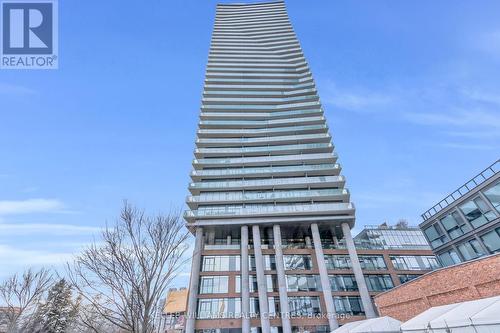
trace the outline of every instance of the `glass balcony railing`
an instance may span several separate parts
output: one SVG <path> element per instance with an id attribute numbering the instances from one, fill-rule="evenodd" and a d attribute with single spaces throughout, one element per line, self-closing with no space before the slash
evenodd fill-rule
<path id="1" fill-rule="evenodd" d="M 259 216 L 280 215 L 291 214 L 295 215 L 308 214 L 312 214 L 316 213 L 321 214 L 325 214 L 329 213 L 337 215 L 338 214 L 351 214 L 354 210 L 354 206 L 350 203 L 316 203 L 312 204 L 304 204 L 282 205 L 268 205 L 245 207 L 225 207 L 194 210 L 187 210 L 184 215 L 186 219 L 201 218 L 207 218 L 237 216 Z"/>
<path id="2" fill-rule="evenodd" d="M 211 78 L 215 79 L 224 77 L 225 78 L 230 78 L 234 77 L 240 79 L 244 78 L 247 79 L 250 77 L 267 78 L 275 79 L 276 78 L 300 78 L 307 75 L 311 75 L 312 74 L 308 71 L 300 73 L 257 73 L 245 72 L 247 73 L 238 72 L 234 73 L 230 72 L 218 72 L 208 69 L 206 73 L 206 80 Z"/>
<path id="3" fill-rule="evenodd" d="M 244 126 L 267 126 L 283 124 L 292 123 L 303 123 L 320 122 L 325 121 L 325 117 L 321 116 L 313 116 L 311 117 L 296 118 L 292 118 L 269 120 L 202 120 L 199 122 L 199 126 L 204 125 L 221 126 L 225 125 Z"/>
<path id="4" fill-rule="evenodd" d="M 332 184 L 332 186 L 337 186 L 345 181 L 344 176 L 338 175 L 340 176 L 320 176 L 308 177 L 286 178 L 275 178 L 251 180 L 233 181 L 200 182 L 193 182 L 188 185 L 190 189 L 213 189 L 236 188 L 267 187 L 275 186 L 296 185 L 301 185 L 308 184 L 312 185 L 317 184 Z"/>
<path id="5" fill-rule="evenodd" d="M 223 176 L 227 177 L 236 176 L 242 176 L 260 174 L 271 174 L 293 172 L 310 172 L 326 170 L 336 170 L 340 169 L 340 165 L 335 163 L 328 164 L 309 165 L 289 166 L 258 167 L 219 169 L 197 170 L 193 170 L 190 176 L 207 177 L 213 176 L 211 177 Z"/>
<path id="6" fill-rule="evenodd" d="M 271 146 L 257 146 L 253 147 L 233 148 L 199 148 L 195 149 L 195 154 L 241 154 L 263 152 L 271 152 L 288 151 L 299 150 L 324 149 L 331 148 L 334 146 L 330 143 L 312 143 L 308 144 L 287 145 Z"/>
<path id="7" fill-rule="evenodd" d="M 196 142 L 201 144 L 203 143 L 207 144 L 211 143 L 216 144 L 248 144 L 264 142 L 271 142 L 288 141 L 292 140 L 294 141 L 322 139 L 331 138 L 331 136 L 327 133 L 317 133 L 315 134 L 309 134 L 297 135 L 264 137 L 244 138 L 205 138 L 197 139 Z"/>
<path id="8" fill-rule="evenodd" d="M 249 90 L 254 89 L 264 89 L 292 91 L 298 89 L 309 87 L 314 87 L 314 82 L 310 81 L 310 82 L 303 83 L 292 85 L 254 85 L 250 86 L 246 85 L 230 85 L 210 83 L 205 83 L 205 90 L 210 91 L 215 90 L 222 91 L 222 89 L 230 89 L 234 92 L 234 89 L 245 89 Z"/>
<path id="9" fill-rule="evenodd" d="M 274 83 L 286 83 L 284 82 L 293 83 L 300 83 L 307 80 L 312 80 L 312 78 L 309 74 L 309 76 L 303 78 L 291 79 L 273 79 L 269 78 L 263 79 L 250 79 L 236 78 L 232 79 L 226 78 L 207 78 L 206 77 L 205 82 L 236 82 L 259 83 L 257 82 L 269 83 L 273 82 Z"/>
<path id="10" fill-rule="evenodd" d="M 217 91 L 211 90 L 202 92 L 205 95 L 210 95 L 208 96 L 214 95 L 216 96 L 219 95 L 270 95 L 274 96 L 279 95 L 284 95 L 282 96 L 301 94 L 307 93 L 311 93 L 315 94 L 317 91 L 313 87 L 309 89 L 301 89 L 289 91 L 243 91 L 245 90 L 237 91 Z"/>
<path id="11" fill-rule="evenodd" d="M 199 196 L 188 196 L 188 202 L 201 203 L 228 201 L 241 201 L 264 200 L 296 199 L 305 198 L 336 197 L 344 196 L 349 193 L 347 189 L 314 189 L 310 190 L 293 190 L 287 191 L 283 190 L 279 191 L 261 192 L 220 192 L 204 193 Z"/>
<path id="12" fill-rule="evenodd" d="M 250 113 L 248 112 L 243 113 L 239 112 L 202 112 L 200 115 L 201 118 L 236 118 L 240 119 L 256 117 L 259 118 L 277 118 L 293 116 L 299 115 L 318 114 L 322 114 L 323 110 L 320 108 L 316 108 L 312 109 L 299 110 L 287 111 L 275 111 L 267 113 L 263 112 Z"/>
<path id="13" fill-rule="evenodd" d="M 260 164 L 264 163 L 267 164 L 271 164 L 279 162 L 286 162 L 316 160 L 335 160 L 339 157 L 334 153 L 320 153 L 316 154 L 305 154 L 283 155 L 272 156 L 256 157 L 227 158 L 197 159 L 193 160 L 193 165 L 198 166 L 203 166 L 201 165 L 210 166 L 228 165 L 249 164 L 255 163 Z"/>
<path id="14" fill-rule="evenodd" d="M 314 101 L 312 102 L 294 103 L 280 104 L 276 105 L 272 104 L 262 105 L 247 104 L 243 105 L 239 104 L 218 105 L 212 104 L 214 105 L 202 105 L 201 108 L 202 110 L 213 109 L 228 109 L 233 110 L 231 109 L 246 110 L 270 110 L 277 109 L 275 110 L 284 109 L 295 107 L 303 107 L 320 105 L 321 103 L 318 101 Z"/>
<path id="15" fill-rule="evenodd" d="M 242 135 L 249 134 L 264 134 L 278 132 L 296 132 L 314 130 L 321 130 L 323 129 L 327 131 L 328 127 L 325 123 L 320 125 L 295 126 L 285 127 L 279 127 L 259 129 L 200 129 L 196 132 L 199 134 L 238 134 Z"/>
<path id="16" fill-rule="evenodd" d="M 295 73 L 299 70 L 308 69 L 307 65 L 304 63 L 296 67 L 290 68 L 281 68 L 275 67 L 275 68 L 267 66 L 265 67 L 260 67 L 256 66 L 256 68 L 242 67 L 224 67 L 208 66 L 206 70 L 212 72 L 224 71 L 222 72 L 229 71 L 233 71 L 239 73 L 243 71 L 261 72 L 259 71 L 266 72 L 276 72 L 291 73 Z"/>
<path id="17" fill-rule="evenodd" d="M 244 102 L 260 102 L 277 103 L 294 101 L 307 100 L 311 100 L 318 99 L 318 95 L 312 94 L 314 95 L 309 95 L 292 97 L 274 98 L 246 97 L 242 98 L 230 97 L 223 98 L 219 97 L 218 98 L 208 97 L 202 98 L 202 101 L 207 102 L 229 102 L 233 103 Z"/>

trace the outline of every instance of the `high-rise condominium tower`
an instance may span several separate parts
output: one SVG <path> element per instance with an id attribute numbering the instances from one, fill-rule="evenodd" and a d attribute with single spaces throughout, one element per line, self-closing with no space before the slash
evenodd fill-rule
<path id="1" fill-rule="evenodd" d="M 193 167 L 187 202 L 189 209 L 185 214 L 188 227 L 196 236 L 191 275 L 186 332 L 215 329 L 219 332 L 290 332 L 299 324 L 315 328 L 316 332 L 337 328 L 336 306 L 349 306 L 349 299 L 334 300 L 324 249 L 334 249 L 339 239 L 344 238 L 359 291 L 358 303 L 368 318 L 375 315 L 350 232 L 354 224 L 354 208 L 345 184 L 312 76 L 288 17 L 284 3 L 218 4 L 207 67 Z"/>

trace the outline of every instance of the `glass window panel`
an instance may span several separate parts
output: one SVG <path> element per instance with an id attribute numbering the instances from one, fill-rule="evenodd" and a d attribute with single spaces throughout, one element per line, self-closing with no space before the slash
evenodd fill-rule
<path id="1" fill-rule="evenodd" d="M 482 239 L 484 244 L 490 252 L 495 253 L 500 251 L 500 228 L 497 228 L 497 229 L 490 232 L 481 236 L 481 240 Z"/>
<path id="2" fill-rule="evenodd" d="M 484 194 L 495 208 L 496 208 L 496 210 L 500 212 L 500 182 L 485 191 L 484 190 Z"/>

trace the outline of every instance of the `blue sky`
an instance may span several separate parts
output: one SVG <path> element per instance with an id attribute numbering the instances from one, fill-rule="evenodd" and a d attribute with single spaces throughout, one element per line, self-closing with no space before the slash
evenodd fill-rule
<path id="1" fill-rule="evenodd" d="M 0 71 L 0 278 L 31 265 L 58 265 L 94 238 L 95 233 L 107 222 L 114 221 L 124 198 L 153 213 L 184 206 L 205 68 L 216 1 L 166 1 L 78 1 L 62 0 L 59 7 L 60 69 L 55 71 Z M 498 158 L 500 145 L 500 1 L 309 1 L 289 0 L 287 4 L 290 16 L 316 80 L 334 140 L 357 210 L 357 229 L 366 224 L 393 223 L 402 217 L 417 225 L 422 212 Z M 188 269 L 175 283 L 187 285 Z"/>

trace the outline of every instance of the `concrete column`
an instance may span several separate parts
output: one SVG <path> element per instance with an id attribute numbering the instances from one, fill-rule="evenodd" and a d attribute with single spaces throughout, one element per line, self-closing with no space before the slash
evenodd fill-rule
<path id="1" fill-rule="evenodd" d="M 240 263 L 241 270 L 241 296 L 242 300 L 241 302 L 242 316 L 242 333 L 250 333 L 251 324 L 250 323 L 250 304 L 249 281 L 249 265 L 248 242 L 248 226 L 244 225 L 245 226 L 241 226 L 241 265 Z"/>
<path id="2" fill-rule="evenodd" d="M 336 249 L 338 249 L 339 245 L 339 242 L 337 237 L 335 236 L 333 236 L 333 242 Z"/>
<path id="3" fill-rule="evenodd" d="M 312 248 L 312 244 L 311 239 L 309 236 L 305 236 L 305 240 L 306 248 Z"/>
<path id="4" fill-rule="evenodd" d="M 276 262 L 277 277 L 278 281 L 280 303 L 281 311 L 281 315 L 282 327 L 283 333 L 292 333 L 291 327 L 289 307 L 287 293 L 287 289 L 285 271 L 283 256 L 281 237 L 281 231 L 279 225 L 274 225 L 273 227 L 274 243 Z"/>
<path id="5" fill-rule="evenodd" d="M 266 278 L 264 272 L 264 264 L 261 246 L 260 230 L 258 225 L 253 225 L 252 227 L 253 237 L 254 253 L 256 268 L 256 272 L 258 289 L 259 303 L 261 326 L 261 333 L 270 333 L 269 309 L 268 306 L 267 289 Z"/>
<path id="6" fill-rule="evenodd" d="M 373 318 L 377 317 L 376 313 L 374 309 L 372 301 L 368 291 L 365 279 L 361 268 L 353 239 L 351 233 L 350 227 L 348 223 L 342 223 L 342 229 L 344 236 L 352 267 L 358 287 L 361 299 L 365 312 L 367 318 Z"/>
<path id="7" fill-rule="evenodd" d="M 327 312 L 327 316 L 329 321 L 330 330 L 332 331 L 339 327 L 337 319 L 332 295 L 331 286 L 329 279 L 324 257 L 318 225 L 314 222 L 311 227 L 315 251 L 322 289 Z"/>
<path id="8" fill-rule="evenodd" d="M 195 234 L 195 246 L 193 254 L 190 282 L 188 303 L 187 312 L 187 319 L 186 324 L 185 333 L 194 333 L 195 329 L 195 324 L 197 308 L 197 301 L 199 286 L 199 282 L 200 278 L 199 274 L 201 269 L 201 255 L 203 248 L 203 227 L 197 227 Z"/>
<path id="9" fill-rule="evenodd" d="M 232 239 L 231 235 L 228 235 L 227 238 L 227 245 L 231 245 L 232 243 Z"/>

